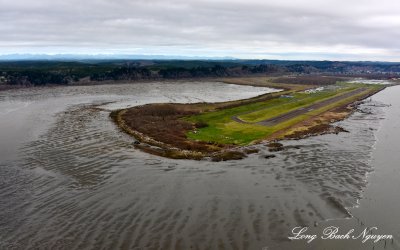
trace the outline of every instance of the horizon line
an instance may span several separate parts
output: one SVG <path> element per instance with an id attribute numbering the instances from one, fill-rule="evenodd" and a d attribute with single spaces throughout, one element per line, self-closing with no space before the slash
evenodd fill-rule
<path id="1" fill-rule="evenodd" d="M 1 54 L 0 52 L 0 61 L 30 61 L 67 60 L 137 60 L 221 60 L 244 61 L 248 60 L 255 61 L 313 61 L 318 62 L 322 61 L 335 62 L 361 62 L 384 63 L 400 63 L 400 61 L 370 60 L 352 60 L 324 59 L 289 59 L 267 58 L 242 58 L 230 56 L 211 56 L 203 55 L 205 56 L 193 55 L 176 55 L 154 54 L 147 54 L 101 53 L 15 53 Z M 69 57 L 67 58 L 61 58 L 63 57 Z M 98 58 L 92 58 L 94 57 L 100 57 Z"/>

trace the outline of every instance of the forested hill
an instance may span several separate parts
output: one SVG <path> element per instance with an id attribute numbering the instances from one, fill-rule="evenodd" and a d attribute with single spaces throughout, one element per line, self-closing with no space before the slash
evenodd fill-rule
<path id="1" fill-rule="evenodd" d="M 349 75 L 379 78 L 391 78 L 400 76 L 400 63 L 370 62 L 349 62 L 327 61 L 290 61 L 268 60 L 106 60 L 83 60 L 79 61 L 0 61 L 0 85 L 23 85 L 27 86 L 53 84 L 68 84 L 103 81 L 123 81 L 174 79 L 238 76 L 265 75 L 278 76 L 288 74 L 300 74 L 304 75 L 311 74 Z"/>

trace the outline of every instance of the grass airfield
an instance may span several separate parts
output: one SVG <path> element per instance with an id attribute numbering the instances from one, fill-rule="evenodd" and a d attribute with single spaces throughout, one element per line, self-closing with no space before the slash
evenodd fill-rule
<path id="1" fill-rule="evenodd" d="M 290 128 L 303 121 L 319 115 L 323 113 L 352 103 L 381 89 L 381 85 L 350 83 L 341 82 L 334 85 L 326 87 L 314 91 L 294 90 L 285 91 L 275 98 L 269 100 L 242 105 L 238 107 L 224 109 L 183 118 L 194 123 L 204 123 L 209 126 L 186 133 L 189 139 L 226 144 L 246 145 L 252 142 L 267 138 L 283 130 L 288 130 L 281 135 L 291 134 Z M 277 124 L 270 126 L 262 125 L 260 122 L 297 110 L 306 108 L 314 104 L 332 99 L 333 98 L 338 100 L 318 108 L 293 117 Z M 353 95 L 344 95 L 347 93 L 356 93 Z M 345 98 L 334 98 L 343 95 Z"/>

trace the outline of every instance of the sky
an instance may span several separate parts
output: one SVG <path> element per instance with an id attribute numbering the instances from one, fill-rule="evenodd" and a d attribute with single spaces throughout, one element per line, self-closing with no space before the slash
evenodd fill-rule
<path id="1" fill-rule="evenodd" d="M 214 57 L 231 57 L 247 59 L 327 60 L 345 60 L 400 61 L 400 0 L 394 0 L 162 0 L 20 0 L 0 0 L 0 55 L 13 54 L 123 54 Z"/>

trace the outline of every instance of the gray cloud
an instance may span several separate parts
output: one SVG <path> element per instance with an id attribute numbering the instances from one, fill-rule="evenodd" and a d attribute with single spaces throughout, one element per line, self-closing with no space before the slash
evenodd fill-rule
<path id="1" fill-rule="evenodd" d="M 68 1 L 50 0 L 18 0 L 10 1 L 0 0 L 0 53 L 121 53 L 207 55 L 268 58 L 291 58 L 295 59 L 299 56 L 306 59 L 344 59 L 395 60 L 400 61 L 399 41 L 400 33 L 400 2 L 393 0 L 370 1 L 366 0 L 282 0 L 278 1 L 266 0 L 249 0 L 245 1 L 229 0 L 192 0 L 188 1 L 178 0 L 153 1 L 105 0 Z"/>

